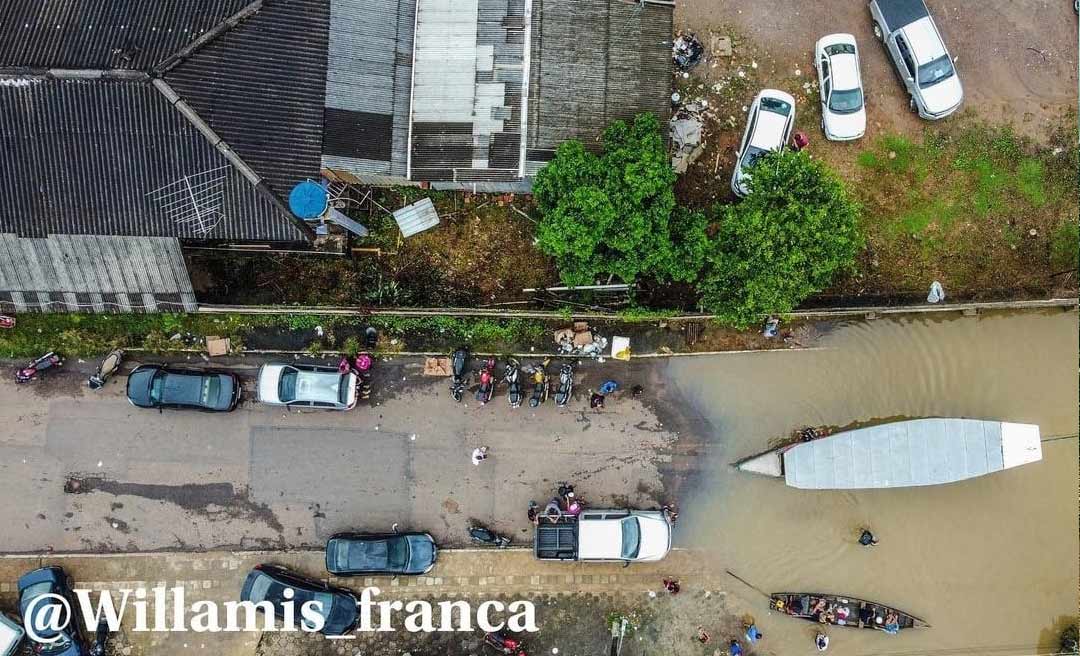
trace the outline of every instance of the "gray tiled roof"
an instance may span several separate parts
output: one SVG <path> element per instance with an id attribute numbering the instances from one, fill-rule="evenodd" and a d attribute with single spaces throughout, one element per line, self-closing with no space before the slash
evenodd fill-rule
<path id="1" fill-rule="evenodd" d="M 304 239 L 309 229 L 289 213 L 283 201 L 294 183 L 319 176 L 329 7 L 327 0 L 158 0 L 143 3 L 122 0 L 37 0 L 0 10 L 0 103 L 2 151 L 0 157 L 0 231 L 35 237 L 53 233 L 119 235 L 150 235 L 256 241 L 292 241 Z M 147 193 L 188 176 L 219 168 L 226 171 L 221 189 L 223 220 L 207 235 L 195 232 L 147 198 Z M 122 74 L 93 72 L 102 68 L 127 70 Z"/>

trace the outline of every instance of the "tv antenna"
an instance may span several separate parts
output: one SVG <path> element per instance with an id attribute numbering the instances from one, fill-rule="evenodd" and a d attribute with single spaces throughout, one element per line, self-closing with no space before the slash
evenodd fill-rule
<path id="1" fill-rule="evenodd" d="M 228 165 L 187 176 L 150 192 L 145 195 L 157 202 L 162 210 L 178 226 L 190 228 L 195 235 L 204 237 L 213 231 L 224 217 L 222 209 Z"/>

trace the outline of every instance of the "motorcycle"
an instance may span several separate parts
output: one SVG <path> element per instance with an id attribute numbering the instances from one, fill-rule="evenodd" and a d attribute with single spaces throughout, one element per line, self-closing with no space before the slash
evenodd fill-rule
<path id="1" fill-rule="evenodd" d="M 60 367 L 63 362 L 60 356 L 53 352 L 49 352 L 44 355 L 29 363 L 26 367 L 16 370 L 15 375 L 15 383 L 26 383 L 36 379 L 39 374 L 51 369 Z"/>
<path id="2" fill-rule="evenodd" d="M 470 353 L 468 347 L 461 347 L 453 352 L 451 356 L 451 363 L 452 379 L 450 387 L 451 394 L 455 401 L 460 402 L 467 382 Z"/>
<path id="3" fill-rule="evenodd" d="M 559 381 L 555 396 L 555 402 L 558 407 L 565 407 L 568 403 L 573 392 L 574 380 L 574 369 L 572 364 L 566 363 L 560 368 Z"/>
<path id="4" fill-rule="evenodd" d="M 533 388 L 529 403 L 531 407 L 535 408 L 546 402 L 549 394 L 549 385 L 546 368 L 550 361 L 550 357 L 542 362 L 539 366 L 534 366 L 532 371 L 533 379 Z"/>
<path id="5" fill-rule="evenodd" d="M 488 358 L 483 368 L 480 373 L 480 385 L 476 392 L 475 397 L 481 404 L 485 404 L 492 399 L 495 386 L 495 372 L 496 362 L 495 358 Z"/>
<path id="6" fill-rule="evenodd" d="M 502 632 L 485 633 L 484 643 L 499 653 L 508 655 L 519 656 L 526 656 L 521 640 L 508 636 L 503 635 Z"/>
<path id="7" fill-rule="evenodd" d="M 16 318 L 13 316 L 4 315 L 0 315 L 0 328 L 10 329 L 15 327 L 16 323 Z"/>
<path id="8" fill-rule="evenodd" d="M 507 548 L 510 544 L 511 540 L 507 537 L 499 535 L 484 527 L 480 526 L 471 526 L 468 531 L 473 542 L 498 548 Z"/>
<path id="9" fill-rule="evenodd" d="M 511 358 L 506 366 L 505 373 L 505 379 L 508 385 L 507 392 L 507 397 L 509 405 L 513 408 L 520 407 L 523 399 L 523 393 L 520 380 L 520 365 L 516 359 Z"/>
<path id="10" fill-rule="evenodd" d="M 365 348 L 370 351 L 375 351 L 378 343 L 378 332 L 376 328 L 370 326 L 365 329 Z"/>
<path id="11" fill-rule="evenodd" d="M 89 652 L 89 656 L 105 656 L 109 632 L 109 627 L 106 619 L 100 619 L 95 632 L 95 640 Z"/>
<path id="12" fill-rule="evenodd" d="M 123 349 L 116 349 L 110 353 L 103 359 L 95 373 L 90 376 L 88 380 L 88 386 L 92 389 L 96 390 L 102 388 L 107 381 L 120 367 L 124 354 Z"/>

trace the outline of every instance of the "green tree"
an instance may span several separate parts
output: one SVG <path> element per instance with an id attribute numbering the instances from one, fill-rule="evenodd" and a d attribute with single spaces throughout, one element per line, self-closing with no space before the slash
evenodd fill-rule
<path id="1" fill-rule="evenodd" d="M 827 287 L 837 273 L 852 269 L 862 243 L 858 228 L 860 208 L 846 193 L 839 179 L 819 161 L 813 160 L 804 152 L 788 152 L 765 155 L 753 168 L 749 184 L 750 195 L 739 203 L 722 207 L 719 211 L 719 224 L 699 287 L 701 305 L 728 324 L 745 327 L 769 314 L 789 312 L 808 296 Z"/>
<path id="2" fill-rule="evenodd" d="M 706 216 L 677 209 L 673 189 L 675 179 L 657 118 L 650 113 L 637 116 L 631 125 L 617 120 L 604 131 L 600 153 L 588 152 L 580 141 L 572 140 L 559 145 L 555 158 L 538 173 L 532 187 L 542 217 L 537 230 L 539 248 L 556 259 L 562 281 L 569 285 L 585 285 L 610 275 L 627 284 L 644 275 L 690 283 L 700 271 L 706 249 Z"/>

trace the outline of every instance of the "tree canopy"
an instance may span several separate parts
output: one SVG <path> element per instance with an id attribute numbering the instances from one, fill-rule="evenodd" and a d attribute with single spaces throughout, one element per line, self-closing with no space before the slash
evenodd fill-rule
<path id="1" fill-rule="evenodd" d="M 677 208 L 673 188 L 675 179 L 657 118 L 650 113 L 637 116 L 631 125 L 617 120 L 604 131 L 600 153 L 589 152 L 580 141 L 570 140 L 560 145 L 553 160 L 540 170 L 534 181 L 533 192 L 542 216 L 537 231 L 539 248 L 555 258 L 562 281 L 569 285 L 586 285 L 611 276 L 628 284 L 645 275 L 658 279 L 690 282 L 698 276 L 706 248 L 705 215 Z"/>
<path id="2" fill-rule="evenodd" d="M 764 156 L 754 165 L 749 183 L 750 195 L 739 203 L 721 207 L 718 211 L 719 224 L 698 287 L 702 306 L 726 323 L 746 327 L 769 314 L 789 312 L 808 296 L 826 288 L 838 273 L 851 269 L 862 244 L 858 226 L 860 207 L 846 193 L 839 179 L 820 162 L 812 159 L 804 152 L 785 151 Z"/>

